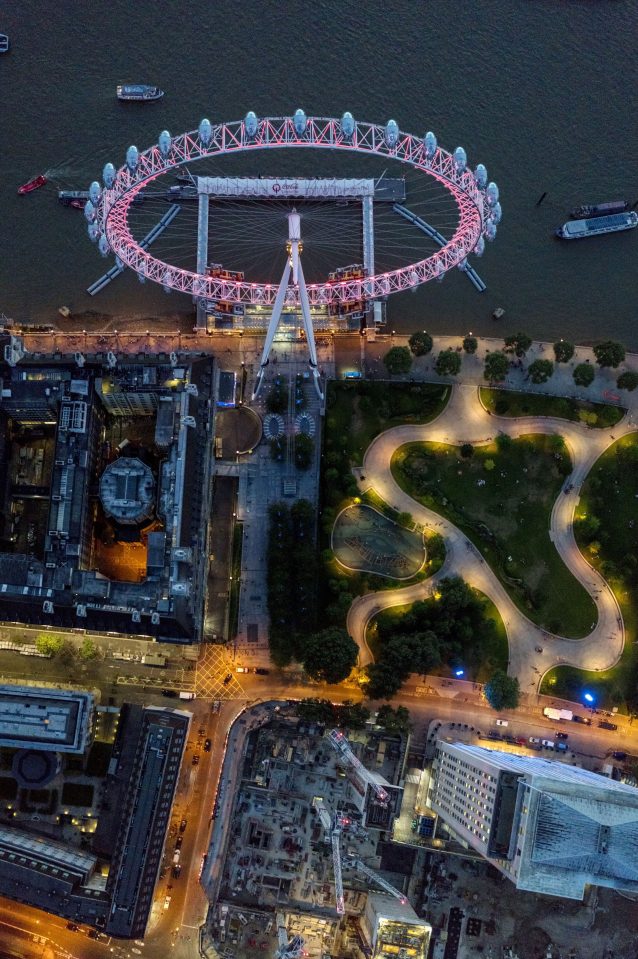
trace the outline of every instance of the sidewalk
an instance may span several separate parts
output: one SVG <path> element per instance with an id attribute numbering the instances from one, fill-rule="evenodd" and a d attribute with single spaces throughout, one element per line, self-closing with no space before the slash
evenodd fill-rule
<path id="1" fill-rule="evenodd" d="M 616 379 L 624 371 L 638 372 L 638 354 L 628 352 L 625 360 L 616 370 L 597 366 L 592 348 L 578 346 L 571 361 L 566 364 L 555 363 L 552 343 L 535 341 L 522 359 L 522 368 L 511 367 L 504 381 L 498 384 L 499 388 L 566 397 L 593 402 L 605 403 L 626 408 L 634 415 L 638 410 L 638 390 L 630 393 L 617 388 Z M 406 376 L 390 376 L 383 363 L 383 357 L 392 346 L 408 346 L 409 335 L 384 334 L 365 342 L 365 375 L 375 379 L 403 380 L 466 385 L 489 386 L 483 375 L 485 359 L 488 352 L 501 351 L 504 346 L 503 338 L 479 338 L 476 354 L 467 354 L 461 349 L 462 365 L 460 374 L 455 377 L 440 377 L 433 368 L 439 353 L 444 350 L 461 348 L 462 336 L 434 336 L 432 352 L 422 357 L 414 357 L 411 372 Z M 554 361 L 554 373 L 546 383 L 536 385 L 527 380 L 527 367 L 538 358 Z M 573 380 L 573 370 L 579 363 L 591 363 L 596 372 L 594 382 L 587 388 L 576 386 Z"/>

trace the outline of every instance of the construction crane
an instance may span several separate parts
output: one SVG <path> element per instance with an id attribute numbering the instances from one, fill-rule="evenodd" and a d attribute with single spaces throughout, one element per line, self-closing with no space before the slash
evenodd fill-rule
<path id="1" fill-rule="evenodd" d="M 355 868 L 366 876 L 373 882 L 379 886 L 403 904 L 407 903 L 406 897 L 397 889 L 358 859 L 352 860 Z"/>
<path id="2" fill-rule="evenodd" d="M 277 912 L 277 932 L 279 944 L 278 950 L 275 954 L 275 959 L 300 959 L 304 954 L 303 948 L 305 944 L 305 940 L 301 936 L 297 935 L 289 938 L 283 914 Z"/>
<path id="3" fill-rule="evenodd" d="M 327 835 L 329 835 L 332 829 L 332 818 L 325 805 L 322 797 L 314 797 L 312 803 L 313 808 L 317 811 L 322 824 Z"/>
<path id="4" fill-rule="evenodd" d="M 341 916 L 345 914 L 345 903 L 342 876 L 340 845 L 340 840 L 341 830 L 340 826 L 335 826 L 332 832 L 331 836 L 335 890 L 336 913 Z"/>
<path id="5" fill-rule="evenodd" d="M 339 754 L 345 763 L 352 767 L 357 773 L 371 788 L 375 794 L 379 803 L 385 805 L 389 802 L 390 796 L 386 790 L 375 780 L 371 773 L 360 761 L 354 754 L 344 734 L 336 729 L 332 729 L 328 735 L 328 738 L 331 744 Z"/>

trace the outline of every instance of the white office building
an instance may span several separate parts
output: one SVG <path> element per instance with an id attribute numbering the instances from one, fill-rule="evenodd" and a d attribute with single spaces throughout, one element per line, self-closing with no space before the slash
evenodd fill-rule
<path id="1" fill-rule="evenodd" d="M 429 803 L 457 836 L 480 853 L 523 890 L 581 900 L 588 884 L 638 892 L 638 789 L 606 778 L 595 773 L 554 760 L 502 752 L 478 746 L 442 742 L 437 745 Z"/>

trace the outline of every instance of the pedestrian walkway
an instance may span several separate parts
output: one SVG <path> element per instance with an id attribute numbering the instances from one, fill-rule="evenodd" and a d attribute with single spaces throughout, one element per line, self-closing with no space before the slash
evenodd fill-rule
<path id="1" fill-rule="evenodd" d="M 446 576 L 457 575 L 489 597 L 499 610 L 507 632 L 509 644 L 509 673 L 518 677 L 522 690 L 537 689 L 545 672 L 558 664 L 568 664 L 591 670 L 609 669 L 619 660 L 624 644 L 624 626 L 619 606 L 611 589 L 601 575 L 589 565 L 576 545 L 573 532 L 574 512 L 584 480 L 595 461 L 617 438 L 637 431 L 628 415 L 611 429 L 591 429 L 585 425 L 547 417 L 504 418 L 489 414 L 481 403 L 476 386 L 454 386 L 448 405 L 434 421 L 421 425 L 396 427 L 377 436 L 368 449 L 358 478 L 362 489 L 372 489 L 396 510 L 410 512 L 416 522 L 443 536 L 446 547 L 446 560 L 440 571 L 429 580 L 406 588 L 367 594 L 355 600 L 348 613 L 348 630 L 360 647 L 360 666 L 373 660 L 365 639 L 366 623 L 382 609 L 413 602 L 430 596 L 436 582 Z M 560 434 L 565 439 L 573 462 L 573 472 L 567 479 L 553 509 L 548 533 L 563 561 L 591 597 L 597 608 L 598 620 L 589 636 L 577 640 L 554 636 L 533 623 L 520 611 L 474 545 L 453 523 L 418 503 L 399 487 L 392 474 L 390 464 L 395 450 L 405 443 L 430 441 L 460 445 L 464 443 L 479 445 L 491 442 L 500 431 L 515 438 L 530 433 Z"/>

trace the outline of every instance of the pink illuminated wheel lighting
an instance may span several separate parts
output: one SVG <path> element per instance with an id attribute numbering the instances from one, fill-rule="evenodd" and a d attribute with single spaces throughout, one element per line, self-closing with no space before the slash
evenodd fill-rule
<path id="1" fill-rule="evenodd" d="M 284 148 L 333 150 L 376 155 L 405 164 L 436 180 L 451 194 L 458 208 L 459 220 L 454 234 L 446 244 L 428 257 L 394 270 L 360 279 L 308 284 L 307 289 L 311 306 L 384 298 L 391 294 L 416 287 L 437 278 L 464 261 L 483 241 L 483 236 L 493 239 L 496 229 L 491 213 L 494 201 L 484 183 L 480 187 L 474 174 L 468 169 L 460 169 L 456 157 L 438 146 L 429 158 L 422 138 L 397 130 L 394 138 L 387 137 L 388 127 L 357 121 L 351 137 L 343 135 L 341 120 L 308 116 L 303 134 L 297 134 L 293 117 L 256 119 L 256 132 L 251 137 L 246 130 L 246 120 L 212 124 L 204 141 L 197 130 L 168 139 L 168 149 L 154 146 L 139 154 L 134 172 L 125 164 L 116 173 L 112 188 L 103 190 L 96 204 L 94 223 L 97 232 L 120 261 L 142 277 L 193 297 L 254 305 L 273 306 L 278 284 L 223 280 L 183 269 L 156 258 L 142 248 L 132 235 L 128 220 L 128 211 L 137 194 L 159 177 L 181 166 L 198 160 L 243 152 Z"/>

